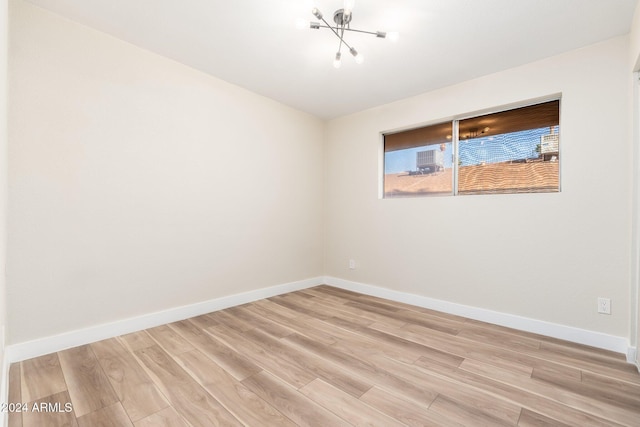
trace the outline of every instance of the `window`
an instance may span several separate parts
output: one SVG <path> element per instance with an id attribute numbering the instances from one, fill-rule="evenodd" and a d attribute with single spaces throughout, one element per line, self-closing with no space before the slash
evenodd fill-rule
<path id="1" fill-rule="evenodd" d="M 384 162 L 385 172 L 384 184 L 385 190 L 385 197 L 393 197 L 419 195 L 452 194 L 453 190 L 452 147 L 451 139 L 453 123 L 449 122 L 384 136 L 385 156 Z"/>
<path id="2" fill-rule="evenodd" d="M 384 134 L 384 198 L 428 195 L 524 193 L 559 191 L 559 99 L 530 106 L 388 134 Z"/>

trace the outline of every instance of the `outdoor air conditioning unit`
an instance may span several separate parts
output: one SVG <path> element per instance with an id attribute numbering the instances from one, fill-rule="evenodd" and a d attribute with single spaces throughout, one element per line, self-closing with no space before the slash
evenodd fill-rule
<path id="1" fill-rule="evenodd" d="M 437 150 L 432 150 L 422 151 L 416 153 L 416 162 L 418 171 L 422 173 L 431 173 L 440 171 L 444 170 L 444 154 L 441 150 Z"/>

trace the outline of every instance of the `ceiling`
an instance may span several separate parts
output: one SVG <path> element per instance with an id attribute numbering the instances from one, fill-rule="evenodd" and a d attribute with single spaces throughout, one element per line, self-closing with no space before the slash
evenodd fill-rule
<path id="1" fill-rule="evenodd" d="M 175 60 L 224 80 L 324 119 L 334 118 L 533 61 L 628 33 L 637 0 L 355 0 L 352 28 L 376 31 L 398 31 L 401 37 L 397 42 L 357 33 L 350 33 L 344 38 L 365 56 L 365 63 L 358 65 L 349 54 L 343 51 L 342 67 L 336 70 L 332 65 L 339 40 L 327 29 L 296 29 L 296 20 L 302 18 L 316 22 L 310 10 L 318 6 L 330 23 L 334 11 L 342 7 L 343 0 L 27 0 L 34 4 L 143 48 Z"/>

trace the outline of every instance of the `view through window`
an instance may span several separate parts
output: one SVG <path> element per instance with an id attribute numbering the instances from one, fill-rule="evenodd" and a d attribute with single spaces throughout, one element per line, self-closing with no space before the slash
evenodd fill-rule
<path id="1" fill-rule="evenodd" d="M 391 134 L 384 135 L 384 198 L 428 195 L 520 193 L 559 191 L 559 100 L 466 119 L 438 124 Z"/>

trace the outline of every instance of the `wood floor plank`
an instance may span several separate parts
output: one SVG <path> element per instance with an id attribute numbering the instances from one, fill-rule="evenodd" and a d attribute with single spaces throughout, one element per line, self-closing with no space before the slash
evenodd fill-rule
<path id="1" fill-rule="evenodd" d="M 100 409 L 80 417 L 77 419 L 79 427 L 134 427 L 120 402 L 117 402 L 109 406 Z"/>
<path id="2" fill-rule="evenodd" d="M 92 349 L 109 380 L 118 398 L 130 419 L 134 422 L 166 408 L 169 404 L 139 364 L 133 355 L 127 351 L 120 341 L 114 338 L 90 344 Z"/>
<path id="3" fill-rule="evenodd" d="M 469 406 L 462 401 L 458 401 L 442 395 L 439 395 L 431 405 L 429 409 L 430 411 L 438 413 L 446 418 L 467 426 L 489 427 L 498 426 L 512 426 L 515 424 L 494 417 L 490 414 L 481 410 L 476 407 Z"/>
<path id="4" fill-rule="evenodd" d="M 334 331 L 327 331 L 327 324 L 319 319 L 313 318 L 305 315 L 301 315 L 294 320 L 283 320 L 277 317 L 266 317 L 270 320 L 287 327 L 295 331 L 295 333 L 302 335 L 327 345 L 333 345 L 336 341 Z"/>
<path id="5" fill-rule="evenodd" d="M 403 309 L 392 302 L 374 298 L 365 298 L 362 296 L 356 299 L 356 301 L 352 301 L 344 305 L 349 306 L 359 307 L 364 310 L 377 312 L 386 316 L 399 312 L 399 311 Z"/>
<path id="6" fill-rule="evenodd" d="M 322 292 L 337 296 L 341 296 L 349 299 L 349 302 L 365 302 L 370 301 L 372 302 L 383 303 L 387 306 L 393 307 L 397 309 L 403 309 L 427 315 L 430 318 L 434 317 L 443 321 L 447 324 L 454 326 L 451 322 L 455 323 L 455 327 L 459 327 L 465 324 L 468 319 L 460 316 L 442 312 L 401 302 L 388 300 L 370 295 L 361 294 L 325 285 L 323 285 L 312 288 Z"/>
<path id="7" fill-rule="evenodd" d="M 247 358 L 216 339 L 210 334 L 201 329 L 190 319 L 170 324 L 169 326 L 173 328 L 195 347 L 228 371 L 233 376 L 240 381 L 258 372 L 263 369 Z"/>
<path id="8" fill-rule="evenodd" d="M 280 325 L 289 325 L 293 323 L 293 319 L 298 316 L 291 317 L 290 315 L 285 315 L 277 311 L 278 305 L 271 303 L 267 300 L 261 300 L 248 305 L 245 308 L 246 310 L 258 315 Z M 270 307 L 267 303 L 273 304 Z M 272 310 L 275 306 L 276 310 Z"/>
<path id="9" fill-rule="evenodd" d="M 585 360 L 597 363 L 604 363 L 609 365 L 618 367 L 621 371 L 629 371 L 630 366 L 626 361 L 626 357 L 621 354 L 576 343 L 570 343 L 566 341 L 556 340 L 552 340 L 548 338 L 542 338 L 540 348 L 548 351 L 566 355 L 579 360 Z"/>
<path id="10" fill-rule="evenodd" d="M 622 359 L 601 358 L 593 354 L 587 355 L 572 351 L 569 347 L 564 347 L 543 342 L 540 349 L 534 354 L 526 351 L 526 354 L 552 361 L 569 366 L 578 368 L 582 370 L 602 374 L 638 385 L 640 385 L 640 377 L 636 368 Z"/>
<path id="11" fill-rule="evenodd" d="M 169 400 L 175 410 L 194 427 L 225 426 L 233 426 L 240 425 L 239 421 L 208 393 L 161 348 L 157 345 L 136 351 L 135 353 L 149 372 L 151 377 L 162 392 Z"/>
<path id="12" fill-rule="evenodd" d="M 253 312 L 249 310 L 244 305 L 239 307 L 236 307 L 229 311 L 230 314 L 243 321 L 254 326 L 254 327 L 275 337 L 280 338 L 296 332 L 292 329 L 281 325 Z"/>
<path id="13" fill-rule="evenodd" d="M 409 401 L 394 393 L 391 393 L 376 386 L 374 386 L 359 399 L 407 426 L 418 427 L 462 427 L 462 424 L 456 422 L 428 409 L 427 405 L 417 405 L 413 402 Z"/>
<path id="14" fill-rule="evenodd" d="M 149 335 L 146 331 L 139 331 L 132 333 L 126 334 L 118 337 L 126 346 L 131 352 L 136 351 L 145 348 L 153 346 L 157 344 Z"/>
<path id="15" fill-rule="evenodd" d="M 480 342 L 446 334 L 416 325 L 409 324 L 401 328 L 396 328 L 380 323 L 370 325 L 370 328 L 391 334 L 407 340 L 446 352 L 460 357 L 484 361 L 505 369 L 513 370 L 529 376 L 533 367 L 538 366 L 542 363 L 549 363 L 523 353 L 506 349 L 499 349 L 484 341 Z"/>
<path id="16" fill-rule="evenodd" d="M 254 329 L 256 326 L 239 318 L 231 315 L 233 308 L 229 309 L 215 312 L 210 314 L 211 317 L 219 323 L 219 326 L 225 326 L 237 332 L 242 333 Z"/>
<path id="17" fill-rule="evenodd" d="M 318 302 L 314 301 L 315 305 L 325 314 L 332 317 L 337 317 L 362 326 L 368 326 L 373 323 L 381 321 L 393 323 L 394 325 L 399 327 L 404 325 L 405 322 L 396 320 L 392 318 L 375 313 L 344 305 L 340 305 L 336 307 L 322 301 Z"/>
<path id="18" fill-rule="evenodd" d="M 89 345 L 84 345 L 59 352 L 60 363 L 63 371 L 76 416 L 79 417 L 117 402 L 118 398 Z"/>
<path id="19" fill-rule="evenodd" d="M 395 343 L 397 347 L 392 347 L 382 344 L 376 335 L 379 331 L 371 331 L 372 337 L 362 333 L 362 326 L 342 319 L 328 318 L 324 320 L 314 319 L 303 321 L 297 320 L 295 324 L 289 327 L 304 336 L 346 351 L 352 346 L 365 347 L 373 351 L 382 351 L 389 355 L 400 359 L 413 361 L 422 354 L 417 348 L 422 346 L 403 340 L 399 340 Z M 404 344 L 415 347 L 413 348 L 407 348 Z M 387 337 L 392 339 L 395 337 Z"/>
<path id="20" fill-rule="evenodd" d="M 67 391 L 63 391 L 29 403 L 29 410 L 23 414 L 23 427 L 77 427 L 78 425 L 74 411 L 66 412 L 66 405 L 72 402 Z M 60 408 L 60 410 L 47 410 L 37 411 L 33 410 L 34 404 L 41 408 L 46 408 L 50 408 L 55 409 Z"/>
<path id="21" fill-rule="evenodd" d="M 417 363 L 413 365 L 409 365 L 390 359 L 373 355 L 370 359 L 378 366 L 409 382 L 422 385 L 441 395 L 456 401 L 464 402 L 469 406 L 494 418 L 499 419 L 507 423 L 515 424 L 520 414 L 520 406 L 505 399 L 498 399 L 494 396 L 487 395 L 485 391 L 476 387 L 463 387 L 458 379 L 436 374 L 420 368 Z M 457 368 L 442 368 L 452 370 Z"/>
<path id="22" fill-rule="evenodd" d="M 309 398 L 353 425 L 379 426 L 384 427 L 390 426 L 403 427 L 404 424 L 378 411 L 365 403 L 319 379 L 318 378 L 300 389 L 300 392 Z"/>
<path id="23" fill-rule="evenodd" d="M 285 341 L 278 340 L 258 330 L 245 332 L 247 338 L 261 346 L 266 351 L 309 373 L 313 376 L 321 379 L 347 393 L 357 398 L 372 387 L 372 382 L 364 381 L 360 378 L 352 374 L 347 370 L 321 357 L 300 350 L 299 347 L 290 345 Z"/>
<path id="24" fill-rule="evenodd" d="M 252 307 L 259 307 L 268 310 L 277 314 L 283 317 L 291 319 L 296 319 L 301 315 L 296 311 L 292 310 L 275 303 L 269 299 L 264 299 L 256 302 L 252 304 Z"/>
<path id="25" fill-rule="evenodd" d="M 521 416 L 518 422 L 518 426 L 523 427 L 571 427 L 570 425 L 558 422 L 558 421 L 527 409 L 523 409 Z"/>
<path id="26" fill-rule="evenodd" d="M 596 388 L 588 388 L 576 381 L 560 379 L 554 384 L 532 378 L 524 378 L 485 364 L 485 370 L 483 375 L 494 380 L 504 382 L 512 386 L 564 404 L 568 407 L 606 419 L 615 419 L 627 425 L 633 425 L 638 418 L 638 402 L 630 401 L 616 401 L 615 397 L 608 396 Z M 468 364 L 472 363 L 477 366 L 483 363 L 477 361 L 469 362 L 465 361 L 461 365 L 462 369 L 469 371 Z M 558 374 L 556 378 L 563 378 Z M 556 387 L 559 383 L 563 387 Z M 599 398 L 593 398 L 594 394 Z"/>
<path id="27" fill-rule="evenodd" d="M 250 306 L 248 310 L 254 312 L 275 323 L 293 330 L 297 333 L 326 344 L 333 344 L 335 340 L 332 334 L 324 330 L 324 328 L 316 328 L 317 325 L 322 324 L 321 320 L 300 312 L 296 312 L 269 300 L 261 300 Z"/>
<path id="28" fill-rule="evenodd" d="M 325 409 L 266 371 L 263 371 L 242 381 L 245 386 L 263 399 L 299 426 L 319 427 L 334 426 L 348 426 L 349 424 L 331 412 Z"/>
<path id="29" fill-rule="evenodd" d="M 60 364 L 59 358 L 57 353 L 52 353 L 21 362 L 21 387 L 22 397 L 21 401 L 24 403 L 30 402 L 67 390 L 67 386 L 64 377 Z"/>
<path id="30" fill-rule="evenodd" d="M 363 296 L 363 294 L 352 291 L 345 289 L 332 286 L 324 284 L 311 288 L 321 292 L 346 298 L 350 300 L 358 298 Z"/>
<path id="31" fill-rule="evenodd" d="M 9 387 L 8 404 L 23 404 L 22 396 L 21 389 L 21 363 L 14 363 L 10 365 L 9 374 Z M 19 411 L 9 410 L 8 417 L 8 427 L 22 427 L 22 412 Z"/>
<path id="32" fill-rule="evenodd" d="M 500 399 L 528 409 L 533 410 L 561 422 L 574 422 L 578 425 L 609 426 L 614 425 L 621 425 L 621 423 L 611 422 L 614 418 L 607 418 L 598 413 L 594 414 L 592 409 L 588 403 L 571 395 L 567 395 L 552 388 L 534 391 L 525 387 L 514 385 L 523 380 L 522 376 L 486 364 L 485 373 L 495 369 L 498 374 L 488 375 L 477 374 L 466 369 L 465 360 L 460 368 L 447 368 L 436 365 L 421 365 L 420 368 L 436 376 L 483 391 L 490 396 L 495 396 Z M 543 393 L 550 390 L 553 395 L 558 395 L 564 400 L 568 400 L 581 408 L 586 408 L 587 412 L 557 401 L 552 397 L 547 396 Z M 477 364 L 483 362 L 473 361 Z"/>
<path id="33" fill-rule="evenodd" d="M 421 405 L 428 405 L 434 400 L 438 393 L 423 384 L 419 386 L 411 382 L 396 376 L 373 363 L 363 358 L 358 358 L 336 350 L 328 346 L 323 345 L 297 334 L 294 334 L 282 339 L 290 342 L 311 353 L 320 354 L 326 359 L 350 371 L 364 379 L 368 379 L 383 388 L 399 392 Z"/>
<path id="34" fill-rule="evenodd" d="M 458 322 L 451 322 L 435 317 L 432 318 L 427 315 L 404 309 L 398 308 L 392 311 L 386 308 L 380 310 L 380 304 L 375 305 L 363 303 L 350 302 L 344 305 L 348 307 L 353 307 L 365 311 L 376 313 L 389 319 L 387 320 L 381 320 L 388 324 L 399 323 L 409 323 L 453 335 L 460 333 L 460 326 Z"/>
<path id="35" fill-rule="evenodd" d="M 522 348 L 526 348 L 536 350 L 540 348 L 541 344 L 539 341 L 524 337 L 519 337 L 507 334 L 496 332 L 486 328 L 478 327 L 465 327 L 457 333 L 457 336 L 470 339 L 477 341 L 486 341 L 495 343 L 499 346 L 510 349 L 515 350 Z"/>
<path id="36" fill-rule="evenodd" d="M 546 381 L 552 383 L 562 384 L 567 381 L 580 383 L 582 380 L 582 372 L 578 369 L 561 365 L 552 365 L 551 364 L 544 366 L 538 366 L 532 369 L 531 377 Z"/>
<path id="37" fill-rule="evenodd" d="M 581 371 L 581 377 L 582 383 L 589 387 L 597 387 L 607 392 L 622 396 L 626 396 L 632 399 L 640 405 L 640 385 L 635 384 L 591 372 L 585 372 Z"/>
<path id="38" fill-rule="evenodd" d="M 194 351 L 183 353 L 175 358 L 198 382 L 206 390 L 239 420 L 246 425 L 253 426 L 275 425 L 280 426 L 296 426 L 289 419 L 239 382 L 214 362 L 198 351 Z"/>
<path id="39" fill-rule="evenodd" d="M 146 330 L 153 339 L 167 352 L 172 355 L 177 355 L 194 349 L 195 347 L 174 330 L 167 325 L 157 326 Z"/>
<path id="40" fill-rule="evenodd" d="M 167 407 L 161 411 L 140 420 L 134 423 L 134 427 L 190 427 L 184 419 L 171 407 Z"/>
<path id="41" fill-rule="evenodd" d="M 551 370 L 547 370 L 543 368 L 537 368 L 533 370 L 532 379 L 542 382 L 548 386 L 564 390 L 593 399 L 634 412 L 640 411 L 640 390 L 632 390 L 628 386 L 624 391 L 622 390 L 609 387 L 603 382 L 586 383 L 581 380 L 582 374 L 576 380 L 574 371 L 569 371 L 569 374 L 564 374 L 557 369 Z"/>
<path id="42" fill-rule="evenodd" d="M 518 382 L 518 378 L 521 380 L 528 381 L 531 377 L 531 375 L 525 375 L 518 371 L 508 369 L 473 359 L 465 359 L 458 367 L 462 370 L 480 375 L 488 378 L 492 378 L 509 383 L 514 383 Z M 435 365 L 428 359 L 422 357 L 415 365 L 431 368 Z M 441 365 L 449 368 L 453 368 L 451 366 Z M 441 368 L 439 372 L 443 371 Z M 456 372 L 454 370 L 450 372 Z"/>
<path id="43" fill-rule="evenodd" d="M 190 318 L 189 321 L 190 321 L 199 328 L 202 329 L 206 329 L 207 327 L 214 326 L 219 324 L 219 322 L 217 321 L 212 317 L 208 314 L 203 314 L 205 315 L 202 315 Z"/>
<path id="44" fill-rule="evenodd" d="M 310 312 L 317 313 L 313 315 L 319 318 L 336 316 L 338 314 L 352 322 L 365 326 L 374 322 L 373 316 L 364 316 L 349 307 L 342 307 L 342 305 L 338 305 L 327 303 L 320 298 L 315 297 L 309 298 L 303 298 L 296 295 L 299 293 L 287 294 L 286 301 L 296 304 L 298 306 L 303 307 Z M 368 314 L 367 312 L 363 312 L 364 314 Z"/>
<path id="45" fill-rule="evenodd" d="M 372 351 L 382 353 L 391 358 L 408 363 L 412 363 L 424 354 L 429 352 L 429 348 L 402 338 L 373 329 L 354 324 L 342 318 L 333 317 L 323 321 L 333 326 L 340 328 L 334 333 L 338 335 L 334 347 L 348 349 L 354 346 L 349 342 L 353 341 L 358 342 L 358 348 L 367 347 Z M 340 330 L 351 332 L 350 334 L 340 333 Z"/>
<path id="46" fill-rule="evenodd" d="M 500 325 L 493 324 L 473 319 L 466 319 L 460 329 L 469 330 L 485 330 L 490 331 L 494 334 L 508 339 L 511 338 L 517 338 L 528 341 L 532 343 L 537 343 L 541 344 L 547 337 L 535 333 L 518 330 Z"/>
<path id="47" fill-rule="evenodd" d="M 304 315 L 322 320 L 331 317 L 314 308 L 312 304 L 307 304 L 303 305 L 297 300 L 295 298 L 292 300 L 291 296 L 283 295 L 278 296 L 272 297 L 269 300 L 287 309 L 297 312 L 301 315 Z"/>
<path id="48" fill-rule="evenodd" d="M 456 354 L 466 358 L 473 358 L 481 360 L 492 359 L 497 366 L 506 363 L 505 367 L 513 363 L 530 367 L 544 366 L 550 363 L 578 368 L 586 371 L 597 372 L 634 383 L 639 383 L 640 378 L 631 364 L 621 369 L 620 366 L 612 367 L 607 364 L 572 358 L 571 354 L 564 354 L 558 351 L 551 351 L 544 348 L 541 342 L 541 349 L 532 349 L 524 347 L 516 350 L 501 347 L 499 343 L 488 340 L 481 341 L 457 336 L 453 337 L 416 325 L 409 324 L 400 329 L 381 324 L 374 324 L 369 327 L 390 332 L 409 340 L 451 351 Z"/>
<path id="49" fill-rule="evenodd" d="M 428 347 L 424 348 L 422 356 L 420 358 L 428 363 L 433 364 L 439 364 L 445 366 L 454 367 L 458 367 L 465 359 L 459 356 L 453 355 L 453 354 Z"/>
<path id="50" fill-rule="evenodd" d="M 240 353 L 248 355 L 255 364 L 270 372 L 297 389 L 305 385 L 314 379 L 314 375 L 283 359 L 280 355 L 271 353 L 250 340 L 246 338 L 246 334 L 240 334 L 236 331 L 222 326 L 216 326 L 206 329 L 217 339 L 219 339 Z"/>
<path id="51" fill-rule="evenodd" d="M 626 355 L 609 350 L 595 347 L 583 344 L 564 340 L 548 336 L 540 335 L 536 336 L 544 343 L 550 343 L 565 348 L 584 352 L 596 355 L 596 354 L 616 360 L 626 360 Z M 515 334 L 525 335 L 532 334 L 515 329 L 508 329 Z"/>
<path id="52" fill-rule="evenodd" d="M 320 290 L 316 286 L 311 288 L 304 289 L 299 292 L 319 298 L 326 302 L 330 303 L 336 306 L 341 305 L 349 301 L 348 299 L 334 295 L 329 294 Z"/>

